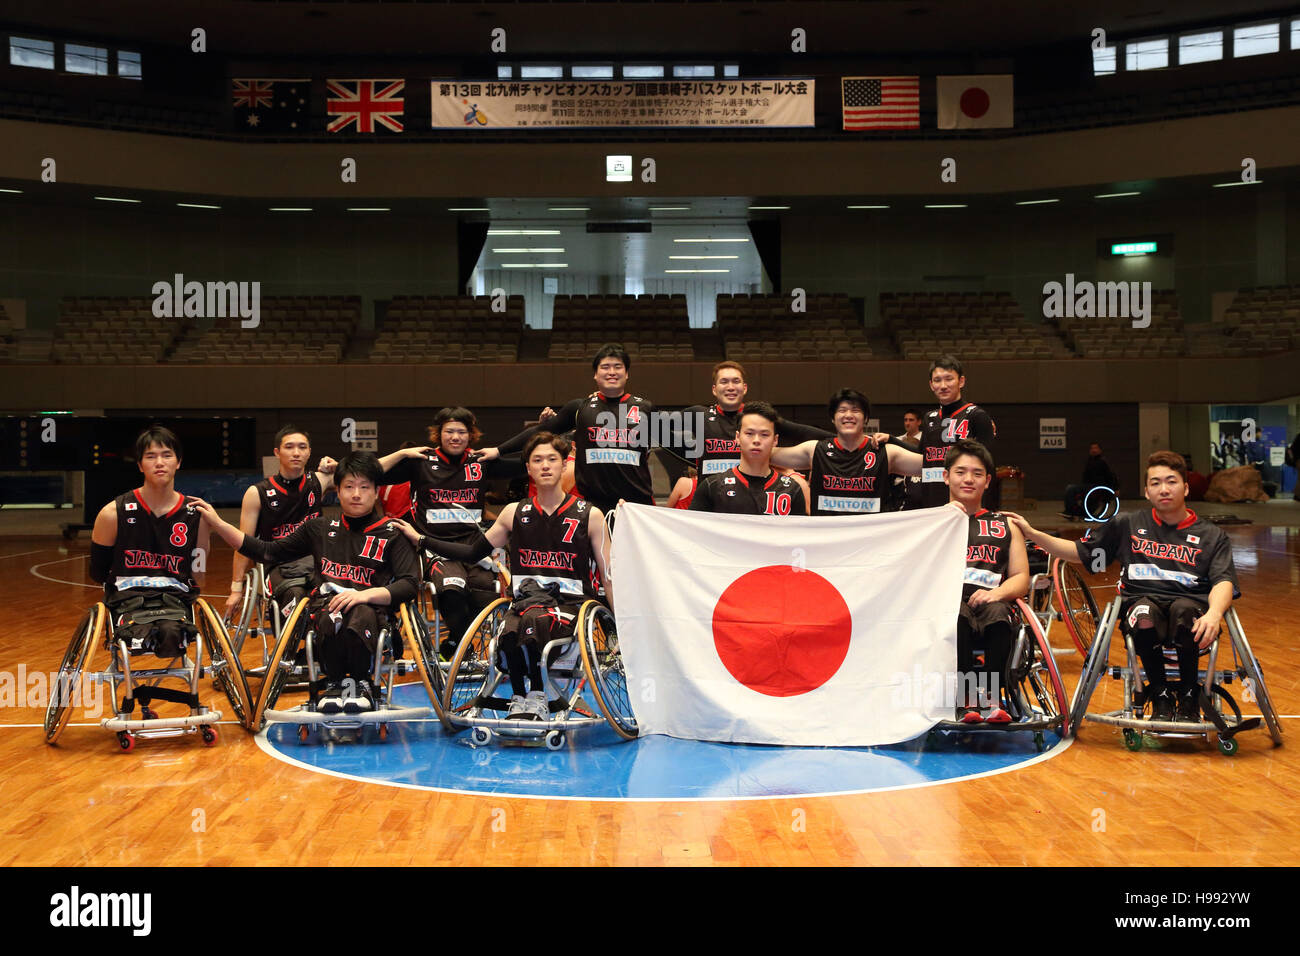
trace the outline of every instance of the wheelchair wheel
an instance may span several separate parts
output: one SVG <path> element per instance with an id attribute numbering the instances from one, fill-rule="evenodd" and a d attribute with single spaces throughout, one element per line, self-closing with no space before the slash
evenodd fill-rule
<path id="1" fill-rule="evenodd" d="M 480 611 L 463 636 L 448 669 L 442 709 L 444 724 L 451 730 L 458 729 L 450 721 L 451 715 L 464 713 L 472 707 L 481 694 L 491 668 L 490 656 L 496 634 L 509 610 L 510 602 L 507 598 L 498 598 Z"/>
<path id="2" fill-rule="evenodd" d="M 597 601 L 588 600 L 581 607 L 578 617 L 578 639 L 588 680 L 598 707 L 612 728 L 624 739 L 634 739 L 638 733 L 636 719 L 631 707 L 625 672 L 619 649 L 614 617 L 607 607 Z"/>
<path id="3" fill-rule="evenodd" d="M 204 599 L 200 598 L 195 603 L 195 622 L 199 629 L 209 658 L 209 665 L 214 687 L 224 693 L 230 703 L 238 722 L 246 727 L 250 725 L 252 706 L 247 682 L 236 651 L 225 627 L 212 608 Z"/>
<path id="4" fill-rule="evenodd" d="M 1054 557 L 1051 568 L 1053 587 L 1057 603 L 1067 631 L 1081 654 L 1086 658 L 1090 646 L 1095 636 L 1100 617 L 1097 603 L 1080 570 L 1073 564 Z"/>
<path id="5" fill-rule="evenodd" d="M 63 658 L 58 675 L 50 689 L 50 695 L 43 726 L 47 744 L 54 744 L 66 726 L 74 708 L 73 704 L 78 695 L 80 677 L 93 648 L 102 641 L 107 618 L 107 607 L 102 603 L 97 603 L 86 612 L 77 627 Z"/>
<path id="6" fill-rule="evenodd" d="M 437 650 L 433 645 L 431 634 L 421 611 L 414 605 L 410 603 L 401 606 L 399 616 L 404 641 L 411 649 L 421 680 L 439 719 L 443 721 L 443 699 L 447 680 L 438 662 Z"/>
<path id="7" fill-rule="evenodd" d="M 1260 663 L 1253 653 L 1235 610 L 1231 608 L 1225 616 L 1235 652 L 1240 654 L 1241 676 L 1252 681 L 1252 691 L 1275 745 L 1282 745 L 1282 729 L 1265 682 Z"/>
<path id="8" fill-rule="evenodd" d="M 292 656 L 305 629 L 307 598 L 302 598 L 284 624 L 268 663 L 248 728 L 254 732 L 260 731 L 265 722 L 265 710 L 273 708 L 289 679 L 293 669 Z"/>
<path id="9" fill-rule="evenodd" d="M 1070 730 L 1069 701 L 1050 646 L 1037 618 L 1028 604 L 1022 599 L 1017 602 L 1024 624 L 1031 636 L 1026 652 L 1028 659 L 1025 680 L 1031 702 L 1031 708 L 1051 719 L 1061 719 L 1060 733 L 1064 737 L 1069 736 Z"/>
<path id="10" fill-rule="evenodd" d="M 1108 664 L 1110 642 L 1113 635 L 1118 617 L 1119 598 L 1115 597 L 1102 614 L 1097 637 L 1089 645 L 1080 677 L 1075 689 L 1069 713 L 1070 725 L 1076 735 L 1081 727 L 1092 696 Z"/>
<path id="11" fill-rule="evenodd" d="M 248 636 L 255 626 L 261 611 L 260 605 L 262 600 L 260 566 L 255 565 L 245 573 L 243 580 L 243 598 L 240 608 L 238 621 L 234 623 L 233 630 L 229 631 L 231 644 L 237 655 L 241 653 Z"/>

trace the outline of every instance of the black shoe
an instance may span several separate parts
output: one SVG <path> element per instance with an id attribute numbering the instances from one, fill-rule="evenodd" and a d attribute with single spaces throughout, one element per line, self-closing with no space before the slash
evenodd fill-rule
<path id="1" fill-rule="evenodd" d="M 441 656 L 447 663 L 451 661 L 459 645 L 458 641 L 450 639 L 446 639 L 440 643 L 439 650 Z"/>
<path id="2" fill-rule="evenodd" d="M 1178 695 L 1177 704 L 1176 720 L 1180 722 L 1199 723 L 1201 719 L 1200 705 L 1196 691 L 1185 692 Z"/>
<path id="3" fill-rule="evenodd" d="M 328 714 L 336 714 L 344 711 L 345 699 L 342 684 L 337 681 L 329 681 L 319 696 L 317 705 L 319 713 Z"/>
<path id="4" fill-rule="evenodd" d="M 1151 704 L 1151 721 L 1173 721 L 1174 715 L 1175 697 L 1167 687 L 1163 687 L 1158 690 L 1149 690 L 1149 697 Z"/>

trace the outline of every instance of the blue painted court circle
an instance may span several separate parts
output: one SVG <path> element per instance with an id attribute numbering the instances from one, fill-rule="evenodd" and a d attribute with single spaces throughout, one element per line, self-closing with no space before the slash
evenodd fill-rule
<path id="1" fill-rule="evenodd" d="M 558 751 L 500 743 L 499 738 L 484 747 L 474 746 L 467 731 L 449 735 L 436 720 L 389 724 L 389 738 L 382 742 L 374 728 L 368 728 L 360 740 L 332 742 L 317 733 L 301 743 L 294 723 L 271 723 L 258 743 L 274 757 L 320 773 L 392 786 L 480 795 L 599 800 L 732 800 L 858 793 L 928 786 L 1015 770 L 1057 755 L 1070 745 L 1054 734 L 1045 734 L 1045 749 L 1040 755 L 1031 733 L 985 732 L 955 737 L 946 733 L 929 743 L 925 736 L 898 745 L 866 748 L 779 747 L 690 741 L 656 735 L 625 742 L 606 726 L 571 733 L 564 748 Z M 394 688 L 396 706 L 428 706 L 422 685 L 411 684 Z"/>

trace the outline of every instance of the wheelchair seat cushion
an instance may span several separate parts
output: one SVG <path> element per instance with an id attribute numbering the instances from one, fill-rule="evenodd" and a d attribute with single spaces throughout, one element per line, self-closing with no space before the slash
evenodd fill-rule
<path id="1" fill-rule="evenodd" d="M 191 605 L 180 596 L 169 592 L 126 592 L 116 595 L 108 605 L 114 621 L 113 633 L 115 641 L 124 641 L 130 654 L 150 654 L 166 658 L 180 657 L 197 631 L 191 620 Z"/>

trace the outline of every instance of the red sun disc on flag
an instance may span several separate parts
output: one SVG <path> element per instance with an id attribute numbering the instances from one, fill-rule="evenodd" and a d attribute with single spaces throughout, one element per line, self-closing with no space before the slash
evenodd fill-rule
<path id="1" fill-rule="evenodd" d="M 827 579 L 812 571 L 785 566 L 766 566 L 749 571 L 732 582 L 720 596 L 714 608 L 712 625 L 715 648 L 724 666 L 735 679 L 756 692 L 775 697 L 792 697 L 812 691 L 833 677 L 847 656 L 852 628 L 851 613 L 842 595 Z"/>
<path id="2" fill-rule="evenodd" d="M 988 111 L 990 104 L 990 99 L 988 94 L 984 89 L 977 87 L 966 88 L 960 98 L 960 107 L 963 114 L 973 118 L 983 117 Z"/>

